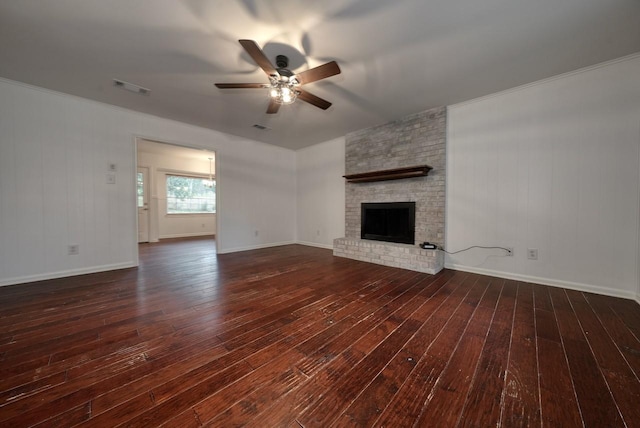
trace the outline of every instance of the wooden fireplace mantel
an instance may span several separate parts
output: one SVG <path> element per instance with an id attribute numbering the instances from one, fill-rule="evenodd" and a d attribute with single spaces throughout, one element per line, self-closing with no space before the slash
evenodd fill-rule
<path id="1" fill-rule="evenodd" d="M 417 166 L 400 168 L 368 172 L 364 173 L 344 175 L 343 177 L 349 182 L 356 183 L 392 180 L 427 176 L 432 167 L 425 165 Z"/>

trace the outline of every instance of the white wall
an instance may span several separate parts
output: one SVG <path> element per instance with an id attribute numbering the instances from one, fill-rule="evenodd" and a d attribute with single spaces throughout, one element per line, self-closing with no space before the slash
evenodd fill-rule
<path id="1" fill-rule="evenodd" d="M 640 56 L 635 56 L 450 107 L 448 119 L 446 246 L 451 252 L 471 245 L 506 246 L 515 247 L 515 257 L 503 257 L 501 250 L 474 250 L 446 257 L 446 267 L 633 298 L 640 294 L 640 281 L 638 272 L 640 212 Z M 538 248 L 539 260 L 527 260 L 526 248 Z"/>
<path id="2" fill-rule="evenodd" d="M 216 214 L 167 214 L 166 181 L 166 176 L 171 173 L 192 174 L 198 176 L 208 177 L 209 171 L 209 161 L 206 157 L 214 154 L 198 150 L 193 150 L 200 153 L 201 159 L 182 157 L 178 154 L 173 155 L 142 152 L 138 149 L 138 166 L 148 168 L 149 174 L 150 192 L 149 213 L 151 219 L 150 242 L 155 242 L 159 239 L 196 236 L 216 235 Z"/>
<path id="3" fill-rule="evenodd" d="M 218 251 L 225 252 L 294 242 L 331 248 L 333 238 L 344 236 L 344 143 L 343 137 L 295 152 L 196 127 L 0 79 L 0 285 L 136 265 L 137 261 L 135 198 L 134 136 L 214 150 L 218 157 Z M 634 57 L 458 105 L 449 108 L 446 240 L 448 249 L 455 250 L 474 244 L 515 246 L 514 258 L 502 257 L 500 250 L 475 250 L 446 258 L 448 267 L 640 299 L 640 57 Z M 107 165 L 117 163 L 116 184 L 106 184 Z M 526 248 L 538 248 L 539 261 L 531 261 L 525 258 Z M 67 256 L 67 245 L 80 244 L 80 255 Z"/>
<path id="4" fill-rule="evenodd" d="M 309 245 L 333 249 L 333 239 L 345 236 L 345 187 L 343 175 L 345 174 L 345 139 L 343 137 L 296 151 L 297 163 L 297 239 L 299 243 Z"/>
<path id="5" fill-rule="evenodd" d="M 293 242 L 295 238 L 295 152 L 202 128 L 118 108 L 0 79 L 0 285 L 130 266 L 137 264 L 135 192 L 135 136 L 213 150 L 218 155 L 218 252 L 225 252 Z M 117 163 L 116 184 L 106 184 L 108 163 Z M 67 254 L 68 244 L 79 244 L 80 254 L 72 256 Z"/>

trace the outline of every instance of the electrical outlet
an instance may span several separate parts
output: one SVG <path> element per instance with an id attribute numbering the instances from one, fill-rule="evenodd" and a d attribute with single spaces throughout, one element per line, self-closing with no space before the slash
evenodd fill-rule
<path id="1" fill-rule="evenodd" d="M 77 244 L 70 244 L 72 245 L 68 245 L 68 255 L 78 255 L 79 253 L 79 245 Z"/>
<path id="2" fill-rule="evenodd" d="M 531 260 L 537 260 L 538 258 L 538 249 L 534 248 L 528 248 L 527 251 L 527 258 Z"/>
<path id="3" fill-rule="evenodd" d="M 259 230 L 255 230 L 254 233 L 255 237 L 258 237 L 259 235 Z"/>
<path id="4" fill-rule="evenodd" d="M 318 236 L 320 236 L 320 231 L 321 230 L 317 229 L 316 234 Z"/>
<path id="5" fill-rule="evenodd" d="M 506 249 L 506 256 L 511 257 L 515 256 L 514 255 L 514 248 L 512 247 L 505 247 Z"/>

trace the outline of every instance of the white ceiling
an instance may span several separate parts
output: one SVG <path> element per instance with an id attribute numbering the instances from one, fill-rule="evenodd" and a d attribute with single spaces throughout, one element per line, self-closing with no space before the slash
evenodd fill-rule
<path id="1" fill-rule="evenodd" d="M 289 148 L 301 148 L 437 106 L 453 104 L 640 51 L 640 0 L 327 0 L 323 1 L 265 0 L 217 1 L 193 0 L 0 0 L 0 76 L 34 85 Z M 277 115 L 265 115 L 268 102 L 265 89 L 220 90 L 212 85 L 216 82 L 267 82 L 267 78 L 236 41 L 243 38 L 256 40 L 273 62 L 276 54 L 286 54 L 295 73 L 336 59 L 343 74 L 304 86 L 308 91 L 334 103 L 326 112 L 300 101 L 281 108 Z M 140 96 L 112 86 L 114 77 L 151 89 L 151 96 Z M 253 128 L 254 123 L 272 128 L 264 132 Z"/>

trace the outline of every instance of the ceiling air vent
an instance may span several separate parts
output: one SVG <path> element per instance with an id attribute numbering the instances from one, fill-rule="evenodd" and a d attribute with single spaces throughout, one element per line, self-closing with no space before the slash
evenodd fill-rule
<path id="1" fill-rule="evenodd" d="M 255 128 L 261 130 L 269 130 L 271 129 L 266 126 L 258 124 L 253 124 L 255 125 L 251 125 Z"/>
<path id="2" fill-rule="evenodd" d="M 150 90 L 146 88 L 127 82 L 116 79 L 113 79 L 114 85 L 115 86 L 129 91 L 143 95 L 148 95 L 150 94 Z"/>

